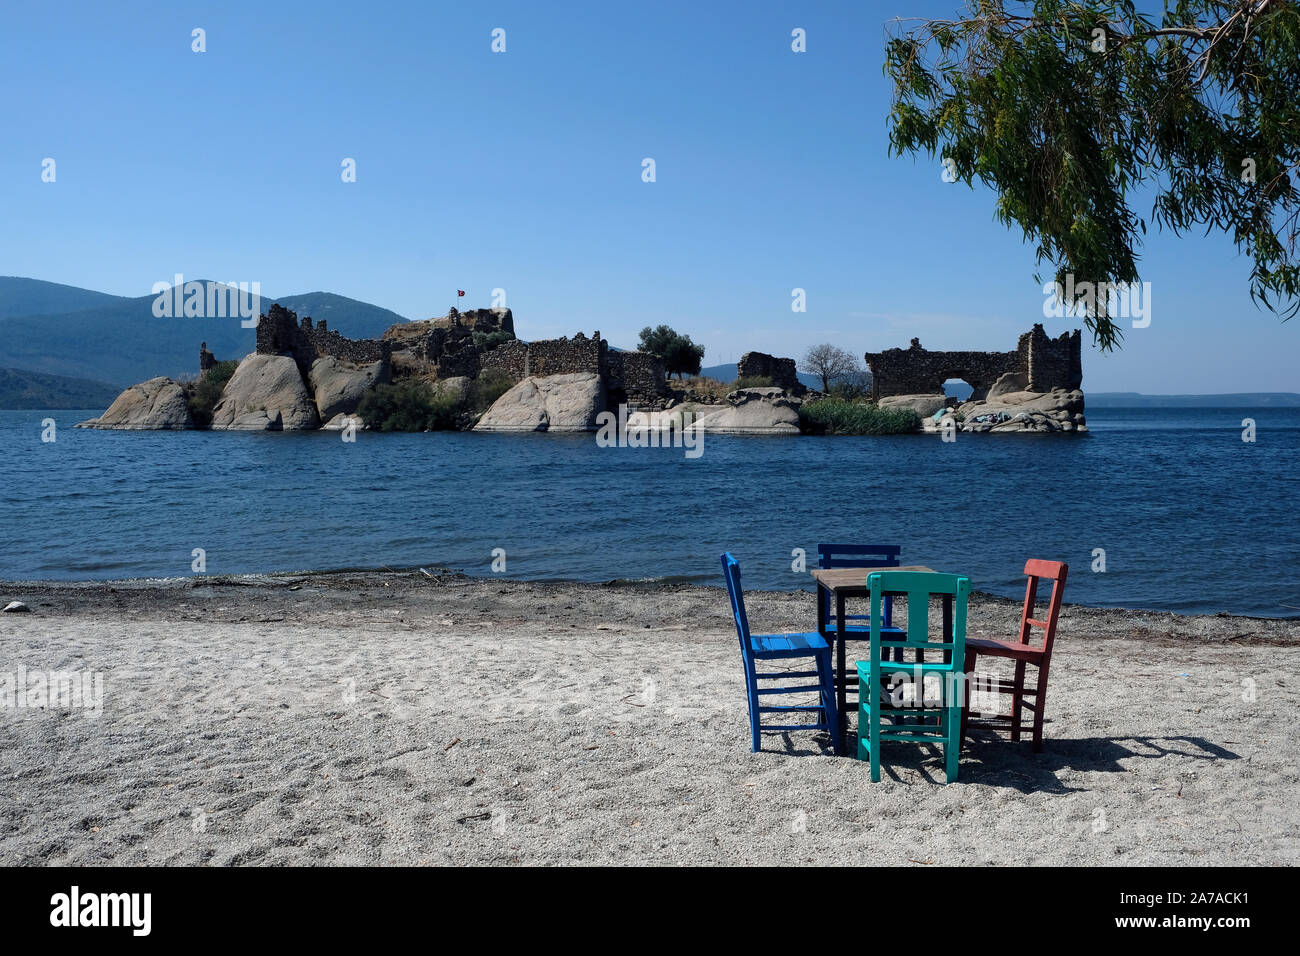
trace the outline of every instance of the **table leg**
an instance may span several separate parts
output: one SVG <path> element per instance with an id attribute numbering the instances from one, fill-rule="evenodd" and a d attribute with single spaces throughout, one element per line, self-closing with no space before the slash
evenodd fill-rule
<path id="1" fill-rule="evenodd" d="M 816 594 L 817 602 L 817 621 L 818 633 L 824 637 L 828 636 L 827 621 L 827 610 L 829 602 L 829 593 L 822 584 L 818 581 Z"/>

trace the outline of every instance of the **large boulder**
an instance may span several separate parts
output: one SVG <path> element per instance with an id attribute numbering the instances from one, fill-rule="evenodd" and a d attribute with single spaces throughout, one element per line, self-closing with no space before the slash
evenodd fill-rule
<path id="1" fill-rule="evenodd" d="M 697 429 L 706 432 L 740 434 L 799 434 L 799 399 L 789 396 L 783 389 L 775 387 L 739 389 L 728 394 L 727 405 L 718 410 L 701 415 L 695 422 Z"/>
<path id="2" fill-rule="evenodd" d="M 448 378 L 436 380 L 432 386 L 434 393 L 440 397 L 448 398 L 460 401 L 465 401 L 474 382 L 468 376 L 454 376 Z"/>
<path id="3" fill-rule="evenodd" d="M 318 428 L 320 422 L 315 404 L 309 395 L 293 357 L 255 353 L 244 357 L 224 388 L 222 398 L 213 411 L 212 430 L 301 430 Z"/>
<path id="4" fill-rule="evenodd" d="M 597 417 L 605 408 L 605 389 L 601 376 L 595 373 L 574 373 L 525 378 L 502 395 L 484 414 L 474 429 L 483 431 L 596 431 Z"/>
<path id="5" fill-rule="evenodd" d="M 192 429 L 194 425 L 184 391 L 176 382 L 166 377 L 157 377 L 125 389 L 101 416 L 79 423 L 76 427 L 137 430 L 155 430 Z"/>
<path id="6" fill-rule="evenodd" d="M 1005 395 L 1026 390 L 1028 386 L 1027 375 L 1019 371 L 1011 371 L 1001 375 L 983 398 L 990 403 L 999 400 Z"/>
<path id="7" fill-rule="evenodd" d="M 1084 396 L 1080 390 L 1056 389 L 1050 392 L 1002 391 L 995 384 L 988 401 L 972 401 L 962 404 L 956 412 L 960 431 L 974 433 L 984 432 L 1005 433 L 1087 433 L 1086 419 L 1083 414 Z M 943 427 L 943 415 L 925 420 L 925 431 L 937 431 Z M 998 383 L 1015 384 L 1005 376 Z"/>
<path id="8" fill-rule="evenodd" d="M 877 403 L 881 409 L 900 409 L 913 411 L 923 419 L 933 416 L 936 412 L 945 407 L 946 401 L 946 395 L 941 394 L 921 394 L 890 396 L 881 398 Z"/>
<path id="9" fill-rule="evenodd" d="M 322 431 L 344 431 L 350 427 L 358 431 L 367 428 L 362 418 L 354 413 L 338 413 L 320 427 Z"/>
<path id="10" fill-rule="evenodd" d="M 990 399 L 986 404 L 993 406 L 1013 407 L 1046 413 L 1061 411 L 1073 414 L 1083 412 L 1085 403 L 1083 392 L 1077 389 L 1071 390 L 1058 388 L 1048 392 L 1039 392 L 1023 391 L 1003 393 L 994 400 Z"/>
<path id="11" fill-rule="evenodd" d="M 310 370 L 309 378 L 318 414 L 322 421 L 327 421 L 340 414 L 350 414 L 356 411 L 364 394 L 378 385 L 390 382 L 391 374 L 388 363 L 381 361 L 368 364 L 358 364 L 326 355 L 315 360 Z"/>

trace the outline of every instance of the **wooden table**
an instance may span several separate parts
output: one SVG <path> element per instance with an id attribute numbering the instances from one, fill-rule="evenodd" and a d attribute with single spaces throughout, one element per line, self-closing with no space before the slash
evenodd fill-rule
<path id="1" fill-rule="evenodd" d="M 811 573 L 818 586 L 817 600 L 818 632 L 835 645 L 837 704 L 839 710 L 841 750 L 847 728 L 847 695 L 848 675 L 846 671 L 845 604 L 848 598 L 870 598 L 870 589 L 867 584 L 868 575 L 874 571 L 899 571 L 932 573 L 933 569 L 921 566 L 881 567 L 866 566 L 855 568 L 813 569 Z M 951 640 L 953 621 L 952 595 L 945 595 L 943 601 L 943 634 L 945 640 Z M 830 629 L 826 614 L 827 602 L 822 599 L 823 593 L 834 599 L 836 625 L 834 629 Z"/>

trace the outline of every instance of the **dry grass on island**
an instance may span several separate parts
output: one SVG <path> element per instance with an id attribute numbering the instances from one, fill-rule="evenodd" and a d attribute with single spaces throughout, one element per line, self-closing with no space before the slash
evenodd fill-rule
<path id="1" fill-rule="evenodd" d="M 104 676 L 103 714 L 24 709 L 0 710 L 0 864 L 808 864 L 1295 864 L 1300 862 L 1300 745 L 1290 731 L 1300 698 L 1300 622 L 1065 607 L 1054 657 L 1045 752 L 988 737 L 966 744 L 959 783 L 945 786 L 939 754 L 904 744 L 885 751 L 885 779 L 873 786 L 863 763 L 831 755 L 813 734 L 768 735 L 763 754 L 750 754 L 740 656 L 721 588 L 620 584 L 540 584 L 403 573 L 341 574 L 109 584 L 3 585 L 0 596 L 25 600 L 34 613 L 0 615 L 5 670 L 100 670 Z M 747 600 L 756 629 L 804 629 L 813 618 L 812 594 L 751 592 Z M 971 604 L 972 636 L 1012 635 L 1019 605 L 982 596 Z"/>

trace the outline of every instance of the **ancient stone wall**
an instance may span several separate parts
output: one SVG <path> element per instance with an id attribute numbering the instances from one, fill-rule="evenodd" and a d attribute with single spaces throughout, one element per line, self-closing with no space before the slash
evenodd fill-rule
<path id="1" fill-rule="evenodd" d="M 1049 339 L 1039 323 L 1032 330 L 1021 335 L 1016 350 L 1009 352 L 990 352 L 968 351 L 934 352 L 924 349 L 914 337 L 908 349 L 890 349 L 877 353 L 867 353 L 865 357 L 873 375 L 872 395 L 874 399 L 896 395 L 940 394 L 947 379 L 962 379 L 973 387 L 972 399 L 981 400 L 1002 375 L 1012 371 L 1025 376 L 1029 390 L 1046 392 L 1056 388 L 1077 389 L 1082 381 L 1080 332 L 1064 333 L 1056 340 Z"/>
<path id="2" fill-rule="evenodd" d="M 329 356 L 361 364 L 390 360 L 391 344 L 385 341 L 373 340 L 351 340 L 328 328 L 325 319 L 315 325 L 311 317 L 303 317 L 300 323 L 297 314 L 274 303 L 266 314 L 259 316 L 256 332 L 256 351 L 260 354 L 288 354 L 294 358 L 304 376 L 309 373 L 312 362 L 318 357 Z"/>
<path id="3" fill-rule="evenodd" d="M 526 377 L 525 371 L 529 363 L 528 357 L 529 345 L 517 339 L 502 344 L 491 350 L 483 353 L 480 359 L 481 370 L 495 369 L 504 370 L 516 383 Z"/>
<path id="4" fill-rule="evenodd" d="M 669 393 L 662 359 L 655 354 L 637 351 L 608 351 L 607 356 L 607 388 L 610 394 L 640 408 L 657 408 L 663 404 Z"/>
<path id="5" fill-rule="evenodd" d="M 1019 352 L 1024 355 L 1024 369 L 1030 391 L 1047 392 L 1055 388 L 1080 389 L 1082 381 L 1081 354 L 1081 330 L 1061 334 L 1055 341 L 1047 336 L 1041 324 L 1036 324 L 1033 329 L 1020 337 Z"/>
<path id="6" fill-rule="evenodd" d="M 738 378 L 763 377 L 770 379 L 773 385 L 787 390 L 799 396 L 807 390 L 798 379 L 795 359 L 775 357 L 761 352 L 747 352 L 738 361 Z"/>
<path id="7" fill-rule="evenodd" d="M 573 337 L 524 343 L 516 339 L 479 354 L 481 369 L 502 369 L 516 382 L 526 377 L 589 372 L 602 375 L 613 404 L 624 402 L 647 408 L 662 406 L 670 395 L 662 361 L 657 355 L 641 352 L 612 351 L 597 330 L 590 339 L 581 332 Z"/>
<path id="8" fill-rule="evenodd" d="M 452 308 L 447 317 L 433 320 L 435 324 L 460 325 L 467 328 L 472 332 L 490 333 L 500 331 L 515 335 L 512 310 L 503 308 L 497 309 L 486 308 L 460 312 Z"/>
<path id="9" fill-rule="evenodd" d="M 524 343 L 518 340 L 510 341 L 482 353 L 480 360 L 481 368 L 504 368 L 516 381 L 525 377 L 586 372 L 602 374 L 606 371 L 604 358 L 608 347 L 597 331 L 592 339 L 579 332 L 571 340 L 567 337 Z"/>

